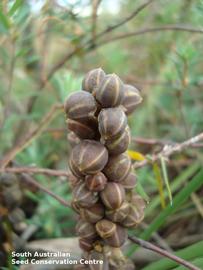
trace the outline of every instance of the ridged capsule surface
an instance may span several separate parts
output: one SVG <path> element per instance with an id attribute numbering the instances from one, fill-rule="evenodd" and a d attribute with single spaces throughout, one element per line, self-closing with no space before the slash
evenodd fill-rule
<path id="1" fill-rule="evenodd" d="M 69 118 L 75 120 L 80 120 L 88 118 L 93 116 L 97 109 L 97 105 L 95 100 L 93 96 L 89 93 L 85 91 L 79 91 L 71 94 L 67 99 L 65 103 L 64 108 L 67 118 Z"/>
<path id="2" fill-rule="evenodd" d="M 101 137 L 105 140 L 109 140 L 115 138 L 117 138 L 122 135 L 122 134 L 125 130 L 127 126 L 127 118 L 125 114 L 121 108 L 119 107 L 114 108 L 102 109 L 98 116 L 98 126 Z"/>
<path id="3" fill-rule="evenodd" d="M 102 204 L 99 202 L 93 205 L 86 208 L 80 208 L 80 216 L 86 221 L 90 223 L 95 223 L 102 219 L 104 217 L 105 211 L 103 204 Z"/>
<path id="4" fill-rule="evenodd" d="M 80 206 L 81 207 L 89 207 L 95 204 L 98 200 L 98 196 L 99 195 L 95 194 L 87 189 L 85 183 L 80 184 L 82 185 L 76 186 L 73 190 L 73 202 Z"/>
<path id="5" fill-rule="evenodd" d="M 103 170 L 103 172 L 110 181 L 119 182 L 123 180 L 128 174 L 130 172 L 131 166 L 131 162 L 130 157 L 126 154 L 125 153 L 118 155 L 114 156 L 110 156 L 108 162 Z"/>
<path id="6" fill-rule="evenodd" d="M 142 96 L 141 98 L 140 91 L 138 89 L 131 85 L 125 84 L 124 87 L 124 98 L 122 104 L 123 105 L 125 109 L 125 113 L 128 115 L 132 113 L 142 101 Z"/>
<path id="7" fill-rule="evenodd" d="M 91 140 L 83 140 L 77 145 L 73 148 L 70 158 L 70 168 L 76 167 L 75 171 L 80 171 L 76 173 L 85 175 L 90 174 L 90 175 L 95 174 L 102 170 L 106 164 L 108 160 L 108 154 L 107 150 L 102 144 L 97 141 Z M 73 175 L 74 173 L 74 168 L 73 170 Z"/>
<path id="8" fill-rule="evenodd" d="M 123 186 L 118 183 L 112 182 L 108 182 L 104 190 L 100 192 L 100 197 L 103 203 L 106 207 L 108 209 L 115 209 L 120 207 L 124 201 L 125 199 L 125 191 L 123 187 Z"/>
<path id="9" fill-rule="evenodd" d="M 118 155 L 127 151 L 129 145 L 131 140 L 130 131 L 128 125 L 125 130 L 118 138 L 106 140 L 105 143 L 106 148 L 107 148 L 110 155 Z"/>
<path id="10" fill-rule="evenodd" d="M 96 90 L 96 98 L 97 100 L 104 108 L 113 107 L 119 106 L 122 102 L 124 98 L 124 95 L 123 84 L 119 77 L 115 74 L 107 74 L 103 79 Z"/>
<path id="11" fill-rule="evenodd" d="M 105 77 L 105 73 L 101 68 L 97 68 L 97 69 L 90 70 L 85 76 L 82 82 L 82 89 L 91 93 L 95 93 L 94 92 L 104 78 Z"/>
<path id="12" fill-rule="evenodd" d="M 88 189 L 92 191 L 98 191 L 96 192 L 100 191 L 104 189 L 107 182 L 107 178 L 106 177 L 102 172 L 98 172 L 97 174 L 93 175 L 87 175 L 85 178 L 85 182 Z"/>

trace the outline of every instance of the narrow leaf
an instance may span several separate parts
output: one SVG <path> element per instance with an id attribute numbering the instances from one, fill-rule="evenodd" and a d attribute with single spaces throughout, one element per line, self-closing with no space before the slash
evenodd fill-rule
<path id="1" fill-rule="evenodd" d="M 8 30 L 10 26 L 9 20 L 6 15 L 5 15 L 1 9 L 0 10 L 0 24 L 5 28 L 3 29 Z"/>
<path id="2" fill-rule="evenodd" d="M 191 193 L 197 190 L 202 186 L 203 182 L 203 169 L 201 169 L 198 174 L 195 175 L 190 181 L 174 198 L 173 202 L 173 206 L 169 205 L 158 215 L 144 232 L 140 235 L 139 234 L 140 238 L 141 238 L 145 240 L 149 239 L 152 234 L 156 231 L 158 231 L 160 227 L 164 224 L 168 216 L 169 216 L 175 212 L 176 212 L 179 207 L 190 197 Z M 137 247 L 137 245 L 134 245 L 129 249 L 128 256 L 130 256 L 133 254 Z"/>
<path id="3" fill-rule="evenodd" d="M 153 164 L 153 170 L 156 180 L 159 192 L 160 199 L 161 205 L 163 209 L 166 207 L 165 199 L 163 189 L 163 181 L 160 168 L 159 167 L 157 163 L 155 161 Z"/>
<path id="4" fill-rule="evenodd" d="M 163 157 L 161 156 L 160 160 L 161 162 L 162 171 L 164 180 L 167 188 L 170 202 L 171 206 L 173 202 L 172 195 L 169 182 L 167 170 L 165 161 Z"/>
<path id="5" fill-rule="evenodd" d="M 23 5 L 23 0 L 16 0 L 10 9 L 8 13 L 10 17 L 11 16 L 12 16 L 21 5 L 22 3 Z"/>

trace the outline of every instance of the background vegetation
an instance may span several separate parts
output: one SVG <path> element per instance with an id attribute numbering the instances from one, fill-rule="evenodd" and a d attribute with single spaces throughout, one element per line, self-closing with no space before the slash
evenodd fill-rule
<path id="1" fill-rule="evenodd" d="M 129 119 L 133 137 L 130 151 L 134 151 L 132 157 L 137 162 L 160 152 L 165 146 L 184 141 L 202 132 L 203 120 L 203 27 L 203 0 L 160 0 L 148 1 L 146 7 L 138 10 L 145 2 L 141 0 L 89 1 L 84 0 L 28 1 L 18 0 L 14 1 L 2 0 L 0 4 L 0 141 L 1 167 L 32 166 L 66 171 L 69 149 L 65 120 L 61 105 L 69 93 L 81 89 L 81 80 L 85 73 L 93 68 L 101 67 L 108 73 L 116 73 L 126 82 L 134 85 L 141 89 L 144 101 Z M 169 250 L 178 251 L 180 256 L 203 268 L 203 235 L 202 219 L 203 215 L 202 194 L 203 173 L 201 169 L 203 161 L 202 143 L 199 143 L 188 147 L 166 159 L 164 157 L 137 169 L 138 181 L 137 190 L 148 202 L 144 224 L 131 233 L 156 243 Z M 46 193 L 41 191 L 32 183 L 25 181 L 27 174 L 18 174 L 17 186 L 14 190 L 15 195 L 20 185 L 21 199 L 18 207 L 25 213 L 20 228 L 14 228 L 9 219 L 10 208 L 0 204 L 0 253 L 2 265 L 13 270 L 5 253 L 14 247 L 21 247 L 29 240 L 69 237 L 73 235 L 76 218 L 73 212 Z M 67 176 L 53 176 L 42 174 L 27 175 L 66 200 L 70 200 L 71 195 Z M 153 256 L 137 261 L 138 269 L 184 269 L 164 259 L 153 264 Z M 140 251 L 131 245 L 127 252 L 129 256 Z M 0 197 L 3 191 L 3 186 L 0 190 Z M 24 237 L 28 230 L 29 235 Z M 137 13 L 131 16 L 137 9 Z"/>

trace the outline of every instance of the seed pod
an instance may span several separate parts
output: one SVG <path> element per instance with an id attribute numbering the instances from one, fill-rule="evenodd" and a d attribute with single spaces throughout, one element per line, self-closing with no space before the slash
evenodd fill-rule
<path id="1" fill-rule="evenodd" d="M 134 205 L 130 204 L 130 208 L 128 216 L 122 221 L 122 226 L 126 227 L 127 228 L 135 227 L 136 226 L 143 220 L 144 216 L 144 211 L 141 209 L 140 209 Z"/>
<path id="2" fill-rule="evenodd" d="M 97 203 L 92 206 L 90 206 L 87 208 L 80 208 L 80 214 L 81 218 L 90 223 L 95 223 L 102 219 L 104 216 L 105 211 L 104 208 L 103 204 L 99 203 Z"/>
<path id="3" fill-rule="evenodd" d="M 104 190 L 100 192 L 100 196 L 103 203 L 108 209 L 115 209 L 119 208 L 124 201 L 125 199 L 125 191 L 123 187 L 123 186 L 118 183 L 110 182 L 108 182 Z"/>
<path id="4" fill-rule="evenodd" d="M 99 191 L 103 190 L 107 182 L 107 178 L 106 177 L 102 172 L 98 172 L 97 174 L 93 175 L 87 175 L 85 178 L 86 187 L 91 191 L 95 191 L 99 192 Z"/>
<path id="5" fill-rule="evenodd" d="M 139 209 L 143 211 L 144 211 L 145 207 L 146 209 L 146 204 L 144 200 L 141 196 L 137 194 L 133 194 L 131 198 L 131 203 L 134 205 Z"/>
<path id="6" fill-rule="evenodd" d="M 68 181 L 70 185 L 70 186 L 72 189 L 78 185 L 82 183 L 82 179 L 80 178 L 78 178 L 72 174 L 71 173 L 68 177 Z"/>
<path id="7" fill-rule="evenodd" d="M 95 130 L 94 128 L 87 125 L 86 123 L 70 119 L 68 119 L 67 122 L 68 126 L 68 130 L 72 131 L 81 139 L 91 139 L 95 137 Z"/>
<path id="8" fill-rule="evenodd" d="M 119 77 L 115 74 L 107 74 L 100 83 L 98 87 L 95 92 L 96 94 L 96 98 L 97 100 L 104 108 L 113 107 L 119 106 L 122 102 L 124 98 L 124 95 L 123 84 Z"/>
<path id="9" fill-rule="evenodd" d="M 97 105 L 95 100 L 93 96 L 89 93 L 85 91 L 77 91 L 79 92 L 72 93 L 68 98 L 65 103 L 64 107 L 67 118 L 69 118 L 75 120 L 79 120 L 86 119 L 93 116 L 97 109 Z"/>
<path id="10" fill-rule="evenodd" d="M 130 143 L 131 138 L 130 134 L 129 127 L 127 126 L 124 132 L 119 137 L 114 139 L 106 140 L 105 145 L 109 152 L 109 154 L 114 155 L 118 155 L 125 152 L 127 149 Z"/>
<path id="11" fill-rule="evenodd" d="M 112 236 L 115 233 L 116 229 L 116 224 L 106 219 L 103 219 L 99 221 L 96 224 L 96 230 L 99 235 L 102 239 L 105 239 Z"/>
<path id="12" fill-rule="evenodd" d="M 103 253 L 98 252 L 94 250 L 93 250 L 89 253 L 88 260 L 92 261 L 91 260 L 101 261 L 104 263 L 100 264 L 101 263 L 93 264 L 89 264 L 90 269 L 93 270 L 109 270 L 109 266 L 108 261 L 106 257 Z"/>
<path id="13" fill-rule="evenodd" d="M 116 138 L 117 138 L 122 135 L 122 134 L 125 130 L 127 125 L 127 119 L 125 114 L 121 108 L 119 107 L 114 108 L 102 109 L 98 116 L 98 126 L 101 137 L 105 140 L 110 140 Z"/>
<path id="14" fill-rule="evenodd" d="M 117 223 L 118 221 L 118 223 L 125 219 L 129 212 L 129 204 L 128 202 L 124 202 L 119 208 L 112 210 L 106 210 L 105 214 L 108 219 L 112 221 Z"/>
<path id="15" fill-rule="evenodd" d="M 129 259 L 126 259 L 128 260 L 124 260 L 126 261 L 122 263 L 124 264 L 118 265 L 110 265 L 110 266 L 109 270 L 135 270 L 135 267 L 133 261 Z"/>
<path id="16" fill-rule="evenodd" d="M 92 140 L 83 140 L 83 141 L 74 147 L 71 154 L 70 161 L 70 168 L 74 175 L 80 175 L 80 174 L 84 175 L 91 174 L 89 175 L 95 174 L 102 170 L 106 164 L 108 160 L 108 153 L 106 148 L 100 143 L 96 141 Z"/>
<path id="17" fill-rule="evenodd" d="M 84 238 L 80 238 L 79 241 L 79 245 L 82 250 L 87 251 L 91 251 L 93 249 L 93 245 L 95 240 L 91 239 Z"/>
<path id="18" fill-rule="evenodd" d="M 103 79 L 104 79 L 105 75 L 105 73 L 101 68 L 97 68 L 97 69 L 90 70 L 85 76 L 82 82 L 82 89 L 91 93 L 94 93 L 95 90 Z"/>
<path id="19" fill-rule="evenodd" d="M 137 178 L 134 172 L 131 172 L 119 183 L 123 185 L 123 186 L 126 190 L 130 190 L 134 188 L 136 186 L 137 182 Z"/>
<path id="20" fill-rule="evenodd" d="M 109 159 L 107 164 L 103 170 L 103 172 L 110 181 L 119 182 L 120 182 L 126 178 L 129 173 L 131 168 L 131 162 L 130 157 L 126 154 L 119 154 L 121 155 L 111 156 Z"/>
<path id="21" fill-rule="evenodd" d="M 86 188 L 85 183 L 80 184 L 82 185 L 76 186 L 73 190 L 73 202 L 80 206 L 81 207 L 89 207 L 95 204 L 98 200 L 98 195 L 92 192 L 91 192 Z"/>
<path id="22" fill-rule="evenodd" d="M 73 175 L 77 177 L 78 178 L 83 178 L 84 176 L 80 171 L 74 162 L 74 161 L 70 156 L 69 163 L 69 168 Z M 74 149 L 76 149 L 74 148 L 78 146 L 77 145 L 73 148 Z"/>
<path id="23" fill-rule="evenodd" d="M 73 132 L 69 132 L 67 136 L 67 139 L 70 144 L 71 147 L 73 147 L 77 145 L 80 141 L 80 138 Z"/>
<path id="24" fill-rule="evenodd" d="M 98 235 L 96 231 L 95 226 L 90 223 L 85 221 L 81 219 L 81 221 L 80 219 L 76 226 L 76 232 L 79 237 L 81 237 L 89 239 L 94 239 L 99 236 Z"/>
<path id="25" fill-rule="evenodd" d="M 121 226 L 117 224 L 116 225 L 116 232 L 115 230 L 111 237 L 105 238 L 105 242 L 112 247 L 120 247 L 124 244 L 127 239 L 127 230 Z"/>
<path id="26" fill-rule="evenodd" d="M 132 113 L 136 108 L 138 105 L 138 104 L 142 102 L 142 98 L 140 94 L 140 91 L 133 86 L 131 85 L 125 84 L 124 87 L 124 98 L 122 104 L 123 105 L 125 109 L 125 113 L 128 115 Z"/>

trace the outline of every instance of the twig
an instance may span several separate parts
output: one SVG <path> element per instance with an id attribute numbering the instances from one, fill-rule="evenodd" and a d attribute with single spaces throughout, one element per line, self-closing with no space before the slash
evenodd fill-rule
<path id="1" fill-rule="evenodd" d="M 147 1 L 139 6 L 139 7 L 134 10 L 130 15 L 123 19 L 119 22 L 118 23 L 111 26 L 108 26 L 106 29 L 99 33 L 96 37 L 97 39 L 114 30 L 125 24 L 131 20 L 140 13 L 140 12 L 154 1 L 156 0 L 149 0 Z"/>
<path id="2" fill-rule="evenodd" d="M 190 26 L 174 25 L 164 25 L 166 26 L 154 27 L 150 28 L 146 28 L 136 31 L 126 33 L 115 36 L 106 40 L 100 42 L 97 46 L 98 47 L 111 42 L 123 39 L 130 37 L 141 35 L 149 33 L 164 31 L 175 31 L 188 32 L 196 34 L 203 34 L 203 29 L 198 29 Z"/>
<path id="3" fill-rule="evenodd" d="M 25 173 L 30 174 L 41 174 L 51 176 L 63 177 L 67 177 L 71 175 L 70 174 L 68 171 L 58 170 L 49 169 L 45 168 L 31 167 L 7 167 L 0 169 L 0 173 L 5 173 L 3 172 L 19 174 Z"/>
<path id="4" fill-rule="evenodd" d="M 97 13 L 99 6 L 101 2 L 101 0 L 92 0 L 92 41 L 93 45 L 96 38 L 97 22 Z"/>
<path id="5" fill-rule="evenodd" d="M 129 239 L 133 242 L 144 248 L 151 250 L 157 253 L 174 261 L 184 266 L 189 269 L 194 270 L 202 270 L 191 263 L 163 249 L 151 243 L 141 239 L 134 236 L 128 236 Z"/>
<path id="6" fill-rule="evenodd" d="M 0 168 L 4 168 L 14 157 L 31 143 L 34 139 L 40 135 L 42 131 L 43 131 L 56 115 L 56 113 L 60 110 L 62 110 L 63 106 L 60 104 L 55 104 L 51 109 L 44 117 L 40 122 L 39 125 L 30 132 L 27 133 L 25 137 L 21 139 L 21 141 L 14 146 L 4 157 L 0 162 Z"/>
<path id="7" fill-rule="evenodd" d="M 59 196 L 54 193 L 50 190 L 39 183 L 32 177 L 30 175 L 23 173 L 22 174 L 23 180 L 30 184 L 31 184 L 41 190 L 54 198 L 58 201 L 63 205 L 67 207 L 71 207 L 69 202 L 68 202 Z"/>
<path id="8" fill-rule="evenodd" d="M 157 154 L 150 157 L 150 159 L 146 159 L 143 161 L 134 163 L 133 167 L 135 168 L 139 168 L 144 166 L 149 163 L 154 162 L 160 159 L 161 157 L 166 158 L 173 154 L 177 152 L 181 152 L 182 151 L 186 148 L 193 145 L 202 140 L 203 140 L 203 132 L 181 143 L 177 143 L 173 145 L 165 145 L 164 149 L 160 152 Z"/>
<path id="9" fill-rule="evenodd" d="M 79 51 L 81 50 L 81 48 L 87 52 L 95 49 L 99 46 L 97 45 L 95 43 L 93 47 L 92 44 L 93 41 L 91 37 L 90 39 L 83 44 L 82 47 L 77 47 L 71 52 L 66 54 L 59 62 L 54 65 L 47 76 L 47 80 L 50 80 L 57 70 L 59 69 Z M 97 34 L 94 38 L 94 43 L 100 38 L 106 34 L 118 28 L 128 22 L 141 12 L 147 6 L 152 2 L 156 0 L 148 0 L 148 1 L 141 5 L 127 17 L 123 19 L 118 23 L 112 26 L 109 26 L 104 30 Z M 41 88 L 42 88 L 46 85 L 46 81 L 43 81 L 40 87 Z M 105 44 L 105 42 L 103 43 L 101 43 L 100 46 L 103 44 Z"/>

